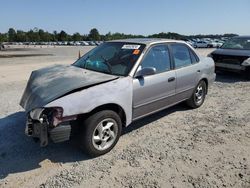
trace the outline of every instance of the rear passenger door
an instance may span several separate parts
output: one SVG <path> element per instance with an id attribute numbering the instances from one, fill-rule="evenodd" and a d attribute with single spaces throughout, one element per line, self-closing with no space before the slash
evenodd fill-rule
<path id="1" fill-rule="evenodd" d="M 170 44 L 172 57 L 174 64 L 174 68 L 176 72 L 176 96 L 175 100 L 178 101 L 184 100 L 190 98 L 198 82 L 198 78 L 200 73 L 198 62 L 199 60 L 198 58 L 194 53 L 187 45 L 183 44 L 179 44 L 175 43 L 177 44 Z"/>

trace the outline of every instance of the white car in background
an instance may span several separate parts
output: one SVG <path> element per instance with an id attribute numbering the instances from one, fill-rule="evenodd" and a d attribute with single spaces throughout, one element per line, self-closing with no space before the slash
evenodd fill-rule
<path id="1" fill-rule="evenodd" d="M 187 40 L 186 43 L 193 47 L 194 47 L 194 42 L 190 40 Z"/>
<path id="2" fill-rule="evenodd" d="M 206 48 L 211 47 L 211 44 L 208 43 L 204 41 L 196 41 L 193 46 L 195 47 L 193 48 Z"/>
<path id="3" fill-rule="evenodd" d="M 213 42 L 212 40 L 210 44 L 213 46 L 211 47 L 218 48 L 222 46 L 224 42 L 219 40 L 213 40 Z"/>
<path id="4" fill-rule="evenodd" d="M 95 42 L 93 41 L 87 41 L 90 46 L 96 46 Z"/>
<path id="5" fill-rule="evenodd" d="M 86 46 L 90 46 L 88 45 L 90 44 L 85 41 L 81 41 L 81 43 L 80 41 L 81 45 Z"/>
<path id="6" fill-rule="evenodd" d="M 80 46 L 81 44 L 79 41 L 75 41 L 74 44 L 76 46 Z"/>

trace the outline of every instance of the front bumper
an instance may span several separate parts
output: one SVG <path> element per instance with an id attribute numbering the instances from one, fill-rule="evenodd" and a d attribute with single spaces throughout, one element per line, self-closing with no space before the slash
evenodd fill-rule
<path id="1" fill-rule="evenodd" d="M 221 69 L 234 71 L 238 72 L 243 71 L 247 68 L 244 66 L 239 65 L 241 64 L 229 64 L 227 63 L 215 62 L 215 65 L 216 69 Z"/>
<path id="2" fill-rule="evenodd" d="M 38 121 L 33 120 L 30 118 L 28 118 L 26 124 L 25 133 L 26 135 L 34 138 L 38 138 L 40 141 L 40 146 L 43 147 L 47 146 L 49 142 L 50 139 L 55 143 L 66 141 L 70 139 L 71 131 L 71 126 L 69 122 L 66 122 L 62 123 L 55 127 L 50 126 L 48 123 L 44 122 L 42 123 Z"/>

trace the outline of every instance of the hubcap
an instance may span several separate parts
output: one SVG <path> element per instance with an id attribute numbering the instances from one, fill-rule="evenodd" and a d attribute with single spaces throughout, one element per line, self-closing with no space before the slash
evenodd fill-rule
<path id="1" fill-rule="evenodd" d="M 97 150 L 104 150 L 109 148 L 113 144 L 116 139 L 118 131 L 118 126 L 115 120 L 111 118 L 108 118 L 103 120 L 98 124 L 93 133 L 92 140 L 92 142 L 94 146 Z"/>
<path id="2" fill-rule="evenodd" d="M 202 102 L 204 93 L 203 87 L 200 85 L 199 85 L 196 90 L 195 95 L 195 100 L 197 104 L 200 104 Z"/>

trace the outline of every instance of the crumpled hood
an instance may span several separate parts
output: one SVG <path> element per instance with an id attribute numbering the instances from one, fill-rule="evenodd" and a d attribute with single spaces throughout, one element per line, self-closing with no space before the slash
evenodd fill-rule
<path id="1" fill-rule="evenodd" d="M 223 55 L 238 56 L 243 56 L 250 57 L 250 50 L 242 50 L 238 49 L 240 50 L 236 49 L 238 50 L 234 49 L 226 49 L 220 48 L 222 49 L 218 49 L 212 52 L 212 54 Z"/>
<path id="2" fill-rule="evenodd" d="M 33 109 L 45 106 L 45 105 L 54 100 L 74 90 L 83 88 L 113 80 L 117 78 L 117 76 L 110 75 L 96 72 L 80 68 L 70 65 L 56 65 L 33 71 L 30 77 L 25 90 L 21 99 L 20 104 L 27 112 Z"/>

